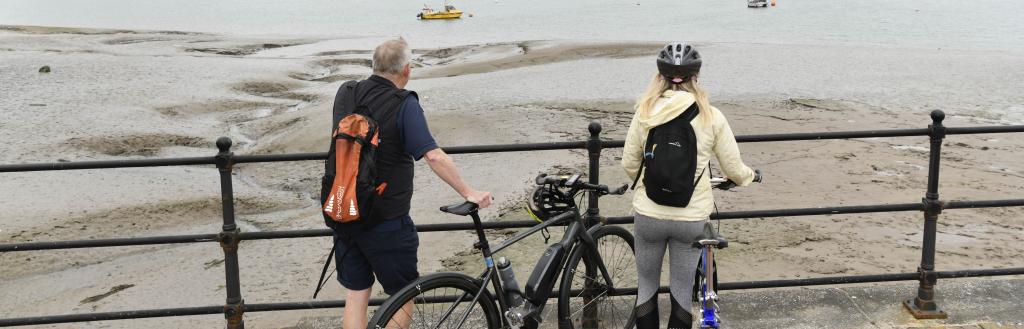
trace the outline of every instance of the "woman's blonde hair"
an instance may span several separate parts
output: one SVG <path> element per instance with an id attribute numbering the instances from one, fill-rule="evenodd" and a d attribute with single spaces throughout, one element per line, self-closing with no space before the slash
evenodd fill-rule
<path id="1" fill-rule="evenodd" d="M 707 94 L 698 84 L 695 77 L 686 82 L 678 84 L 674 84 L 664 78 L 658 73 L 656 73 L 645 92 L 643 92 L 637 100 L 635 108 L 636 112 L 648 117 L 652 108 L 653 109 L 657 101 L 664 92 L 669 89 L 688 92 L 694 96 L 699 109 L 699 116 L 703 122 L 708 122 L 711 120 L 710 105 Z"/>

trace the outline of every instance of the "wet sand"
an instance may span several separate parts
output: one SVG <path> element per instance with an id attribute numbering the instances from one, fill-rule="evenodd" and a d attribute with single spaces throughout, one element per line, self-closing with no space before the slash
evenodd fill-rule
<path id="1" fill-rule="evenodd" d="M 370 49 L 380 39 L 307 39 L 241 38 L 195 33 L 2 26 L 0 36 L 0 164 L 214 155 L 217 136 L 232 137 L 237 155 L 325 151 L 333 95 L 343 80 L 368 77 Z M 949 126 L 1024 123 L 1023 55 L 1004 51 L 959 51 L 826 46 L 711 43 L 699 45 L 708 63 L 702 77 L 715 105 L 725 112 L 737 134 L 831 131 L 926 127 L 930 110 L 945 109 Z M 419 93 L 435 138 L 444 146 L 579 140 L 587 136 L 587 122 L 599 119 L 607 139 L 622 139 L 632 114 L 632 103 L 654 71 L 650 54 L 658 42 L 524 41 L 437 49 L 410 41 L 415 49 L 414 79 L 408 86 Z M 5 174 L 0 183 L 0 239 L 1 243 L 204 233 L 220 230 L 219 191 L 216 169 L 209 167 L 169 167 L 63 172 Z M 200 244 L 5 253 L 0 256 L 0 313 L 7 317 L 224 304 L 222 253 L 216 243 Z M 716 194 L 720 211 L 917 202 L 923 196 L 927 171 L 927 137 L 740 144 L 745 162 L 768 173 L 765 184 Z M 720 230 L 734 242 L 720 257 L 723 281 L 886 273 L 914 271 L 920 259 L 921 213 L 903 213 L 723 220 Z M 237 165 L 234 179 L 238 216 L 243 231 L 321 228 L 316 206 L 322 162 L 308 162 Z M 1017 199 L 1024 184 L 1024 139 L 1010 134 L 948 136 L 943 151 L 941 197 L 946 200 Z M 1024 224 L 1020 208 L 945 211 L 939 222 L 938 270 L 1022 266 Z M 329 247 L 328 238 L 244 242 L 240 248 L 243 297 L 249 303 L 308 300 Z M 455 155 L 464 177 L 476 187 L 494 192 L 498 203 L 484 213 L 488 220 L 521 220 L 523 201 L 537 173 L 584 171 L 585 155 L 581 150 Z M 475 275 L 483 266 L 469 250 L 474 237 L 467 232 L 421 234 L 421 273 L 455 269 Z M 436 212 L 437 206 L 457 201 L 457 195 L 419 162 L 412 217 L 420 224 L 462 221 Z M 223 317 L 207 316 L 74 324 L 65 327 L 218 327 Z M 247 313 L 248 325 L 264 329 L 292 326 L 303 317 L 336 314 L 337 310 Z M 536 235 L 506 252 L 524 278 L 545 242 Z M 607 150 L 602 160 L 602 181 L 612 185 L 628 181 L 618 166 L 619 150 Z M 616 217 L 629 212 L 629 196 L 602 198 L 602 214 Z M 339 299 L 340 286 L 332 282 L 320 298 Z M 50 74 L 37 73 L 43 64 L 53 67 Z M 494 232 L 496 240 L 510 232 Z"/>

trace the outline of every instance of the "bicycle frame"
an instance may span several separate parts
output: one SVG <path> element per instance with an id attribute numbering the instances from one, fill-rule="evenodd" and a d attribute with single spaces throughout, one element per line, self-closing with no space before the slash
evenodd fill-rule
<path id="1" fill-rule="evenodd" d="M 703 282 L 700 287 L 700 298 L 699 298 L 701 314 L 699 320 L 699 328 L 710 328 L 717 329 L 720 325 L 720 320 L 718 316 L 717 294 L 715 293 L 714 280 L 715 269 L 714 262 L 714 247 L 710 245 L 704 245 L 701 253 L 703 276 Z"/>
<path id="2" fill-rule="evenodd" d="M 602 225 L 595 225 L 587 229 L 583 218 L 579 215 L 578 211 L 570 210 L 556 216 L 517 234 L 492 250 L 489 246 L 487 238 L 483 231 L 479 216 L 475 212 L 471 214 L 479 240 L 475 246 L 481 250 L 487 269 L 478 276 L 482 291 L 486 289 L 486 282 L 490 282 L 498 302 L 503 324 L 509 325 L 505 313 L 511 308 L 506 302 L 506 295 L 499 276 L 495 274 L 496 270 L 492 255 L 527 237 L 547 227 L 568 223 L 566 233 L 558 244 L 568 252 L 562 254 L 560 258 L 555 260 L 551 266 L 557 266 L 553 270 L 557 271 L 554 276 L 546 280 L 541 280 L 538 285 L 542 288 L 537 291 L 547 292 L 537 296 L 525 296 L 524 304 L 529 306 L 528 313 L 524 315 L 524 328 L 535 328 L 540 322 L 538 315 L 543 309 L 546 303 L 532 304 L 529 299 L 547 300 L 552 293 L 552 289 L 559 276 L 564 274 L 566 264 L 573 248 L 577 247 L 578 243 L 582 243 L 588 247 L 587 258 L 593 264 L 597 264 L 598 269 L 606 282 L 612 282 L 611 277 L 600 255 L 597 251 L 597 244 L 592 235 Z M 483 294 L 477 293 L 473 300 L 473 304 Z M 614 294 L 616 287 L 609 287 L 610 294 Z M 538 266 L 533 271 L 544 270 Z M 588 267 L 588 272 L 592 271 L 592 267 Z"/>

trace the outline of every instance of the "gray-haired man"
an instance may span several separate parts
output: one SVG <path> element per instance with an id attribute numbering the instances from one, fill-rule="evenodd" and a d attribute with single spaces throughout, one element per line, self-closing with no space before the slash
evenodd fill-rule
<path id="1" fill-rule="evenodd" d="M 376 165 L 380 180 L 387 182 L 382 194 L 375 200 L 368 220 L 355 225 L 333 224 L 339 282 L 348 290 L 343 322 L 346 329 L 364 329 L 367 324 L 367 307 L 375 276 L 387 294 L 393 294 L 418 277 L 417 262 L 418 236 L 409 214 L 413 185 L 413 162 L 424 157 L 433 172 L 467 200 L 478 204 L 482 208 L 489 206 L 492 199 L 491 193 L 474 190 L 464 182 L 450 157 L 438 147 L 429 131 L 423 111 L 414 92 L 403 92 L 410 78 L 412 53 L 404 39 L 388 40 L 376 47 L 373 57 L 373 75 L 357 84 L 354 90 L 356 106 L 366 106 L 370 115 L 380 126 L 380 140 Z M 348 109 L 342 100 L 347 88 L 339 88 L 335 101 L 335 116 L 350 113 L 355 109 Z M 405 314 L 412 314 L 412 304 L 407 304 Z"/>

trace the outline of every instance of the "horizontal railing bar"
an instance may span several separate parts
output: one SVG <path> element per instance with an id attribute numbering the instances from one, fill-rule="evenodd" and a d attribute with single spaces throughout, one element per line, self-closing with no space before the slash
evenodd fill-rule
<path id="1" fill-rule="evenodd" d="M 979 277 L 995 276 L 1018 275 L 1024 275 L 1024 267 L 1019 267 L 1015 268 L 988 269 L 974 270 L 943 271 L 937 272 L 938 278 L 956 278 Z"/>
<path id="2" fill-rule="evenodd" d="M 38 242 L 30 242 L 6 244 L 0 244 L 0 252 L 26 251 L 45 250 L 90 248 L 122 246 L 131 246 L 165 244 L 194 243 L 201 242 L 216 242 L 218 234 L 198 234 L 196 235 L 158 236 L 146 237 L 122 238 L 100 239 L 61 241 Z"/>
<path id="3" fill-rule="evenodd" d="M 994 200 L 972 201 L 946 201 L 943 207 L 945 209 L 959 209 L 982 208 L 1003 207 L 1024 206 L 1024 199 L 1006 199 L 1004 200 Z"/>
<path id="4" fill-rule="evenodd" d="M 442 148 L 447 154 L 488 153 L 549 150 L 580 149 L 584 148 L 587 143 L 583 141 L 577 142 L 562 142 L 540 143 L 514 144 L 502 144 L 470 146 L 462 146 L 446 147 Z M 315 153 L 278 154 L 264 155 L 235 155 L 233 160 L 237 163 L 250 163 L 273 162 L 320 160 L 324 160 L 328 157 L 326 152 L 319 152 Z"/>
<path id="5" fill-rule="evenodd" d="M 927 136 L 930 129 L 924 128 L 919 129 L 872 130 L 865 131 L 818 132 L 802 133 L 772 134 L 748 135 L 742 135 L 736 136 L 736 141 L 740 143 L 757 142 L 799 141 L 839 139 L 866 138 L 897 137 L 920 136 Z"/>
<path id="6" fill-rule="evenodd" d="M 895 274 L 863 275 L 857 276 L 826 277 L 799 279 L 752 281 L 731 282 L 721 283 L 718 286 L 720 290 L 735 290 L 765 288 L 774 288 L 802 286 L 863 283 L 882 282 L 916 280 L 921 275 L 918 273 L 897 273 Z"/>
<path id="7" fill-rule="evenodd" d="M 721 212 L 711 215 L 711 219 L 737 219 L 771 217 L 806 216 L 885 212 L 910 211 L 919 211 L 923 209 L 921 203 L 907 203 L 903 204 L 851 206 L 785 209 Z M 950 201 L 945 203 L 944 209 L 958 209 L 981 208 L 1024 206 L 1024 199 L 1005 199 L 1003 200 L 961 201 Z M 607 218 L 609 224 L 633 224 L 633 217 L 628 216 L 612 217 Z"/>
<path id="8" fill-rule="evenodd" d="M 884 212 L 907 211 L 920 211 L 922 207 L 922 203 L 906 203 L 904 204 L 872 205 L 806 208 L 743 211 L 723 212 L 713 213 L 710 219 L 733 219 L 775 217 L 827 215 Z M 633 216 L 621 216 L 619 217 L 607 217 L 608 224 L 633 224 Z"/>
<path id="9" fill-rule="evenodd" d="M 62 315 L 0 319 L 0 327 L 30 325 L 144 318 L 197 315 L 218 314 L 223 313 L 223 306 L 207 306 L 203 307 L 148 310 Z M 827 285 L 918 280 L 920 274 L 916 273 L 903 273 L 868 275 L 756 281 L 724 282 L 718 285 L 720 290 L 735 290 Z M 335 308 L 345 307 L 345 300 L 328 300 L 326 301 L 312 301 L 245 304 L 245 312 L 259 312 Z M 935 272 L 939 278 L 959 278 L 1016 275 L 1024 275 L 1024 267 L 1013 268 L 945 271 Z M 386 300 L 382 298 L 374 298 L 369 301 L 369 306 L 379 306 Z M 657 292 L 668 293 L 670 288 L 662 285 Z M 636 288 L 622 288 L 621 293 L 632 293 Z M 557 298 L 558 290 L 552 292 L 551 298 Z"/>
<path id="10" fill-rule="evenodd" d="M 166 158 L 156 159 L 109 160 L 93 161 L 67 162 L 5 165 L 0 165 L 0 173 L 13 172 L 52 171 L 90 169 L 127 168 L 140 167 L 178 166 L 193 165 L 214 165 L 214 156 L 207 157 Z"/>
<path id="11" fill-rule="evenodd" d="M 443 147 L 442 149 L 449 154 L 489 153 L 504 152 L 536 151 L 549 150 L 583 149 L 587 146 L 585 141 L 571 141 L 569 142 L 558 142 L 540 143 L 518 144 L 486 145 L 472 146 L 465 146 Z"/>
<path id="12" fill-rule="evenodd" d="M 0 165 L 0 173 L 7 172 L 51 171 L 66 170 L 143 167 L 197 165 L 214 165 L 214 156 L 202 157 L 147 159 L 70 162 Z M 930 132 L 926 127 L 918 129 L 905 129 L 858 131 L 793 133 L 783 134 L 736 135 L 737 142 L 766 142 L 812 140 L 890 137 L 925 136 Z M 549 150 L 583 149 L 587 146 L 585 141 L 562 142 L 463 146 L 444 147 L 445 152 L 452 154 L 510 152 Z M 321 160 L 326 159 L 326 152 L 262 155 L 237 155 L 233 158 L 236 163 L 248 163 Z M 946 127 L 947 134 L 972 134 L 1024 132 L 1024 125 L 1005 126 L 963 127 Z M 622 148 L 625 142 L 621 140 L 602 140 L 602 148 Z"/>
<path id="13" fill-rule="evenodd" d="M 18 318 L 0 319 L 0 327 L 67 323 L 99 321 L 167 317 L 182 316 L 207 315 L 219 314 L 223 317 L 224 305 L 215 306 L 160 309 L 124 311 L 93 313 L 44 316 Z"/>
<path id="14" fill-rule="evenodd" d="M 64 249 L 181 243 L 204 242 L 216 241 L 217 234 L 203 234 L 199 235 L 165 236 L 44 242 L 31 242 L 7 244 L 0 244 L 0 252 Z M 733 219 L 796 216 L 831 215 L 861 213 L 907 211 L 920 211 L 922 206 L 919 202 L 900 204 L 852 206 L 766 210 L 723 212 L 712 214 L 711 219 Z M 313 229 L 311 230 L 275 231 L 267 232 L 244 232 L 239 235 L 241 240 L 256 240 L 313 237 L 324 237 L 333 235 L 329 229 Z M 959 209 L 999 207 L 1024 206 L 1024 199 L 1004 199 L 1006 200 L 950 201 L 945 203 L 945 209 Z M 428 232 L 470 230 L 474 228 L 471 222 L 453 222 L 455 223 L 421 224 L 416 226 L 418 232 Z M 535 220 L 489 222 L 481 224 L 484 229 L 528 228 L 538 224 Z M 632 224 L 634 217 L 628 216 L 606 218 L 608 224 Z"/>
<path id="15" fill-rule="evenodd" d="M 999 133 L 1007 133 L 1024 132 L 1024 125 L 1009 125 L 1007 126 L 994 126 L 972 127 L 946 127 L 946 134 L 976 134 Z"/>
<path id="16" fill-rule="evenodd" d="M 251 240 L 274 239 L 311 237 L 321 237 L 332 236 L 331 229 L 313 229 L 311 230 L 277 231 L 265 232 L 244 232 L 239 235 L 241 240 Z M 466 230 L 475 229 L 472 222 L 455 222 L 453 223 L 423 224 L 416 225 L 417 233 Z M 531 227 L 538 224 L 536 221 L 523 220 L 525 221 L 516 221 L 486 222 L 481 224 L 484 229 L 496 229 L 519 228 Z"/>
<path id="17" fill-rule="evenodd" d="M 302 153 L 280 154 L 252 155 L 234 155 L 232 159 L 235 163 L 253 163 L 276 162 L 298 161 L 325 160 L 327 157 L 327 152 L 315 152 L 313 153 Z"/>
<path id="18" fill-rule="evenodd" d="M 512 144 L 479 145 L 475 146 L 463 146 L 445 147 L 441 148 L 447 153 L 452 154 L 485 153 L 508 152 L 575 149 L 581 149 L 585 147 L 586 142 L 580 141 L 578 142 L 562 142 L 540 143 Z M 292 161 L 323 160 L 327 158 L 327 152 L 319 152 L 316 153 L 278 154 L 268 155 L 236 155 L 233 160 L 237 163 L 275 162 Z"/>
<path id="19" fill-rule="evenodd" d="M 905 203 L 901 204 L 866 205 L 854 206 L 821 207 L 817 208 L 800 208 L 768 210 L 739 211 L 725 212 L 710 215 L 712 219 L 736 219 L 749 218 L 772 217 L 804 216 L 821 215 L 849 214 L 864 213 L 888 212 L 911 211 L 919 211 L 923 208 L 921 203 Z"/>
<path id="20" fill-rule="evenodd" d="M 295 310 L 312 309 L 335 308 L 343 308 L 346 304 L 346 300 L 327 300 L 323 301 L 284 302 L 276 303 L 245 304 L 245 312 L 259 312 L 274 311 Z M 369 306 L 379 306 L 387 299 L 383 298 L 373 298 L 369 300 Z"/>
<path id="21" fill-rule="evenodd" d="M 901 273 L 853 276 L 824 277 L 800 279 L 771 280 L 755 281 L 726 282 L 717 284 L 720 290 L 738 290 L 768 288 L 777 288 L 822 285 L 831 285 L 865 283 L 901 281 L 918 280 L 921 275 L 916 272 L 911 273 Z M 941 271 L 936 272 L 937 278 L 959 278 L 1016 275 L 1024 275 L 1024 267 L 1016 268 L 990 269 L 971 270 Z M 669 293 L 669 286 L 663 286 L 658 289 L 659 293 Z"/>

